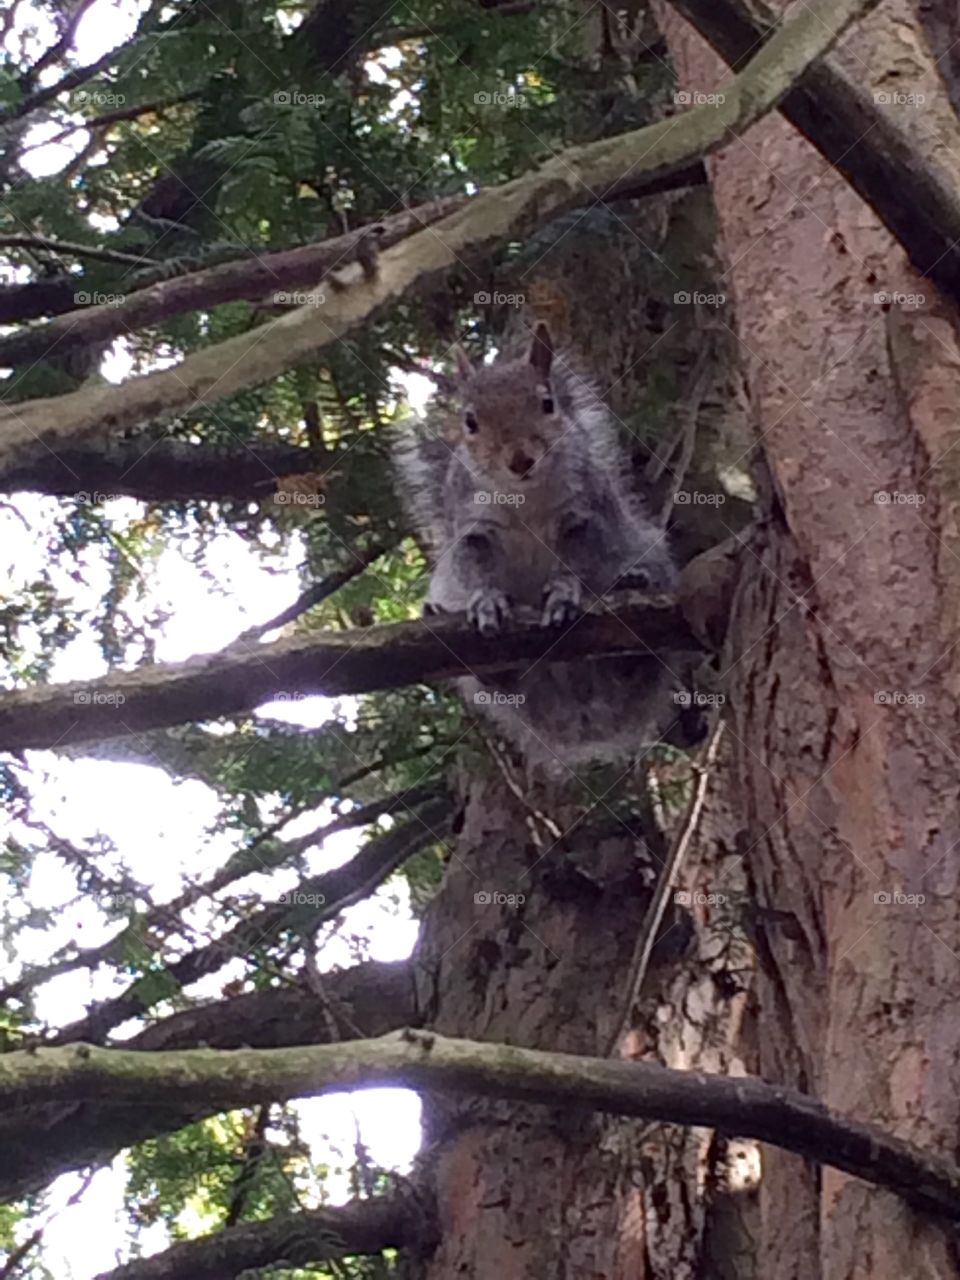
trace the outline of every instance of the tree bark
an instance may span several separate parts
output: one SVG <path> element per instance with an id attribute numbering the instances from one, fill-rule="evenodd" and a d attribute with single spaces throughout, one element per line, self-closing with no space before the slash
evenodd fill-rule
<path id="1" fill-rule="evenodd" d="M 770 118 L 710 165 L 766 469 L 764 529 L 739 583 L 732 614 L 726 684 L 740 788 L 750 825 L 746 847 L 760 960 L 761 1074 L 811 1091 L 832 1107 L 891 1126 L 899 1135 L 949 1155 L 955 1151 L 960 1091 L 960 1024 L 953 1015 L 960 933 L 955 846 L 959 830 L 957 605 L 955 411 L 960 382 L 954 307 L 913 271 L 877 217 L 782 119 Z M 908 1275 L 958 1276 L 956 1244 L 939 1225 L 830 1169 L 820 1172 L 795 1157 L 765 1150 L 763 1163 L 761 1275 L 808 1280 L 889 1280 Z M 842 71 L 870 91 L 921 94 L 923 109 L 893 101 L 885 108 L 956 181 L 960 132 L 907 3 L 892 3 L 857 30 L 835 57 Z M 717 57 L 663 5 L 660 10 L 682 84 L 706 93 L 723 75 Z"/>

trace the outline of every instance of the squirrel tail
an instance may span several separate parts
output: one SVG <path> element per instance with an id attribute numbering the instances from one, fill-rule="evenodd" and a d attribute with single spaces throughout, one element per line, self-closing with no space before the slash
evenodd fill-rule
<path id="1" fill-rule="evenodd" d="M 397 425 L 392 433 L 391 456 L 399 499 L 414 532 L 423 540 L 432 559 L 442 551 L 445 539 L 444 488 L 452 453 L 446 431 L 429 421 L 421 421 L 411 417 Z"/>

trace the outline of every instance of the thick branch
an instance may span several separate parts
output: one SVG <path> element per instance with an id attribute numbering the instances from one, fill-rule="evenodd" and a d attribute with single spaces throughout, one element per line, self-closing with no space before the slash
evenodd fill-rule
<path id="1" fill-rule="evenodd" d="M 278 477 L 299 474 L 314 469 L 313 455 L 307 449 L 279 443 L 224 443 L 196 445 L 180 439 L 162 439 L 146 434 L 139 437 L 92 442 L 86 446 L 61 448 L 54 454 L 38 441 L 18 451 L 17 465 L 0 474 L 0 492 L 34 491 L 50 496 L 77 497 L 83 495 L 126 496 L 149 502 L 262 499 L 275 491 Z"/>
<path id="2" fill-rule="evenodd" d="M 702 652 L 677 610 L 663 597 L 610 612 L 600 606 L 561 634 L 537 625 L 515 628 L 494 639 L 485 639 L 455 618 L 372 627 L 343 632 L 313 632 L 258 646 L 230 648 L 218 654 L 111 675 L 97 681 L 37 687 L 0 696 L 0 751 L 60 747 L 70 743 L 89 742 L 160 727 L 246 713 L 284 692 L 338 696 L 503 670 L 507 665 L 548 658 L 552 661 L 631 654 Z"/>
<path id="3" fill-rule="evenodd" d="M 572 208 L 637 187 L 640 179 L 659 182 L 717 150 L 770 111 L 816 59 L 826 52 L 849 23 L 875 5 L 878 0 L 821 0 L 813 7 L 802 6 L 796 17 L 779 30 L 725 91 L 724 101 L 715 107 L 706 105 L 630 133 L 568 150 L 529 175 L 481 193 L 460 210 L 379 256 L 379 272 L 328 298 L 323 305 L 303 307 L 258 328 L 191 355 L 177 367 L 136 378 L 116 388 L 89 387 L 55 399 L 30 401 L 0 410 L 0 457 L 5 461 L 24 443 L 38 437 L 54 450 L 65 440 L 96 431 L 117 431 L 156 416 L 200 403 L 210 404 L 249 386 L 260 384 L 340 338 L 422 280 L 452 266 L 468 252 L 497 244 Z"/>
<path id="4" fill-rule="evenodd" d="M 357 1254 L 375 1255 L 387 1248 L 417 1244 L 422 1238 L 422 1226 L 412 1197 L 396 1195 L 352 1201 L 343 1206 L 322 1208 L 240 1225 L 194 1240 L 181 1242 L 158 1254 L 134 1261 L 98 1276 L 95 1280 L 225 1280 L 282 1262 L 290 1268 Z"/>
<path id="5" fill-rule="evenodd" d="M 321 1094 L 347 1088 L 385 1084 L 454 1093 L 511 1098 L 556 1107 L 596 1111 L 714 1129 L 763 1141 L 893 1190 L 918 1209 L 960 1221 L 960 1170 L 941 1157 L 924 1153 L 876 1127 L 830 1113 L 821 1103 L 797 1091 L 755 1079 L 676 1070 L 649 1063 L 628 1063 L 439 1037 L 409 1030 L 371 1041 L 292 1049 L 220 1051 L 204 1050 L 151 1054 L 79 1045 L 0 1055 L 0 1106 L 17 1107 L 33 1104 L 106 1097 L 136 1105 L 145 1096 L 167 1105 L 196 1104 L 212 1110 Z"/>
<path id="6" fill-rule="evenodd" d="M 346 234 L 275 253 L 266 252 L 164 280 L 124 295 L 118 304 L 85 307 L 0 340 L 0 367 L 42 358 L 55 349 L 58 354 L 75 345 L 102 342 L 189 311 L 238 300 L 257 301 L 275 293 L 300 286 L 315 288 L 330 271 L 354 261 L 358 245 L 375 227 L 365 227 Z M 398 243 L 416 231 L 437 221 L 463 205 L 466 197 L 448 195 L 376 222 L 378 244 L 384 247 Z M 124 254 L 115 258 L 143 266 L 147 259 Z M 6 237 L 6 242 L 34 239 L 30 237 Z M 79 246 L 62 246 L 66 252 L 76 252 Z M 113 255 L 113 251 L 105 249 L 98 252 Z"/>
<path id="7" fill-rule="evenodd" d="M 411 963 L 366 962 L 352 968 L 323 975 L 326 1002 L 317 999 L 315 992 L 293 987 L 257 991 L 180 1012 L 150 1026 L 127 1043 L 128 1047 L 145 1050 L 191 1048 L 201 1044 L 223 1049 L 280 1047 L 380 1035 L 419 1022 Z M 25 1109 L 0 1118 L 0 1202 L 36 1192 L 62 1173 L 110 1162 L 118 1152 L 150 1137 L 174 1132 L 200 1118 L 205 1113 L 196 1107 L 153 1106 L 147 1098 L 139 1105 L 80 1102 L 68 1107 Z"/>
<path id="8" fill-rule="evenodd" d="M 907 113 L 879 106 L 870 92 L 854 83 L 834 58 L 814 66 L 781 102 L 780 110 L 848 181 L 903 246 L 914 266 L 955 299 L 960 298 L 960 192 L 952 175 L 938 167 L 927 148 L 899 122 Z M 704 36 L 724 60 L 736 68 L 769 37 L 771 29 L 755 16 L 761 6 L 744 0 L 670 0 L 674 7 Z"/>
<path id="9" fill-rule="evenodd" d="M 39 280 L 17 285 L 0 286 L 0 323 L 14 324 L 46 316 L 57 315 L 76 310 L 74 297 L 82 282 L 82 276 L 59 276 L 52 280 Z M 661 179 L 644 182 L 641 175 L 635 188 L 628 184 L 620 187 L 609 199 L 626 200 L 659 192 L 706 184 L 706 171 L 700 161 Z M 218 266 L 228 261 L 246 260 L 253 256 L 245 246 L 226 247 L 216 252 Z M 150 271 L 145 270 L 138 273 L 142 289 L 164 277 L 160 268 Z M 423 213 L 427 206 L 422 204 L 411 211 Z M 465 202 L 467 197 L 450 197 Z M 377 225 L 384 224 L 382 218 Z"/>

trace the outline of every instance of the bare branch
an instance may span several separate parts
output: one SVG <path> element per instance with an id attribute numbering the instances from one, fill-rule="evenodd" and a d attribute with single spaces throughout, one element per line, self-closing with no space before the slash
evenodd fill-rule
<path id="1" fill-rule="evenodd" d="M 95 681 L 36 687 L 0 695 L 0 750 L 62 747 L 70 743 L 89 742 L 160 727 L 249 712 L 283 692 L 337 696 L 439 681 L 468 674 L 481 675 L 542 658 L 557 661 L 635 653 L 701 653 L 703 649 L 667 597 L 648 598 L 624 591 L 625 606 L 614 613 L 601 603 L 560 635 L 537 624 L 517 625 L 494 639 L 484 638 L 455 618 L 376 626 L 349 631 L 321 631 L 285 638 L 268 645 L 230 648 L 218 654 L 111 675 Z M 533 617 L 532 611 L 518 612 L 521 618 Z"/>
<path id="2" fill-rule="evenodd" d="M 713 1128 L 725 1134 L 756 1139 L 883 1186 L 924 1212 L 960 1221 L 960 1169 L 937 1154 L 927 1154 L 875 1126 L 833 1114 L 818 1101 L 795 1090 L 748 1077 L 730 1077 L 671 1069 L 652 1063 L 630 1063 L 441 1037 L 410 1029 L 374 1040 L 272 1050 L 219 1051 L 204 1049 L 154 1054 L 81 1045 L 0 1054 L 0 1104 L 12 1107 L 107 1097 L 139 1105 L 145 1096 L 165 1105 L 195 1104 L 213 1110 L 381 1084 L 481 1096 L 505 1097 L 553 1107 L 631 1116 L 683 1125 Z"/>
<path id="3" fill-rule="evenodd" d="M 57 240 L 45 236 L 26 234 L 17 235 L 0 235 L 0 248 L 25 248 L 42 250 L 64 255 L 92 259 L 126 265 L 141 266 L 150 259 L 144 254 L 130 254 L 104 247 Z"/>
<path id="4" fill-rule="evenodd" d="M 438 795 L 436 787 L 425 784 L 394 796 L 385 796 L 342 815 L 304 835 L 287 841 L 263 840 L 254 846 L 242 848 L 207 880 L 189 885 L 171 901 L 152 906 L 131 920 L 127 926 L 104 943 L 25 968 L 17 977 L 0 988 L 0 1006 L 11 1000 L 22 1000 L 29 991 L 61 974 L 79 969 L 94 969 L 103 964 L 120 962 L 131 938 L 168 935 L 178 927 L 180 915 L 192 905 L 250 874 L 266 872 L 283 865 L 293 865 L 294 859 L 309 849 L 320 846 L 331 835 L 358 827 L 368 826 L 383 815 L 408 812 Z"/>
<path id="5" fill-rule="evenodd" d="M 454 196 L 438 198 L 346 234 L 275 253 L 265 252 L 157 282 L 122 296 L 120 303 L 89 306 L 0 340 L 0 365 L 10 365 L 45 356 L 55 348 L 58 354 L 73 346 L 104 341 L 191 310 L 238 300 L 261 300 L 268 294 L 298 286 L 317 286 L 332 269 L 353 262 L 359 242 L 377 230 L 380 245 L 393 245 L 463 205 L 467 197 Z M 146 257 L 121 254 L 115 259 L 141 266 L 150 262 Z M 30 237 L 7 237 L 8 242 Z"/>
<path id="6" fill-rule="evenodd" d="M 388 963 L 367 961 L 349 968 L 323 974 L 328 1005 L 321 1006 L 314 995 L 298 985 L 249 992 L 209 1004 L 188 1008 L 150 1025 L 128 1042 L 126 1047 L 146 1050 L 192 1048 L 201 1043 L 221 1049 L 273 1047 L 357 1039 L 356 1026 L 364 1036 L 376 1036 L 418 1022 L 414 968 L 409 961 Z M 118 1151 L 151 1137 L 175 1131 L 203 1117 L 196 1107 L 153 1107 L 145 1097 L 141 1106 L 112 1105 L 109 1099 L 56 1108 L 24 1109 L 0 1116 L 0 1201 L 19 1198 L 40 1190 L 59 1174 L 110 1162 Z M 331 1032 L 330 1010 L 337 1026 Z"/>
<path id="7" fill-rule="evenodd" d="M 0 492 L 35 491 L 46 495 L 98 500 L 98 496 L 128 496 L 147 502 L 262 499 L 276 490 L 278 478 L 321 469 L 314 450 L 272 439 L 248 442 L 231 439 L 197 444 L 181 438 L 163 437 L 149 431 L 133 437 L 86 441 L 51 453 L 39 440 L 18 452 L 17 466 L 0 474 Z"/>
<path id="8" fill-rule="evenodd" d="M 159 1254 L 134 1260 L 109 1272 L 101 1273 L 95 1280 L 225 1280 L 282 1262 L 289 1268 L 305 1266 L 323 1260 L 355 1255 L 377 1254 L 387 1248 L 408 1246 L 422 1241 L 423 1225 L 412 1196 L 395 1195 L 355 1200 L 341 1206 L 320 1208 L 293 1215 L 286 1215 L 232 1227 L 198 1239 L 180 1242 Z"/>
<path id="9" fill-rule="evenodd" d="M 297 601 L 270 620 L 250 628 L 241 635 L 236 643 L 248 643 L 295 620 L 303 614 L 333 594 L 362 573 L 386 552 L 387 548 L 382 544 L 374 544 L 361 553 L 353 552 L 355 558 L 353 563 L 329 575 L 303 592 Z"/>

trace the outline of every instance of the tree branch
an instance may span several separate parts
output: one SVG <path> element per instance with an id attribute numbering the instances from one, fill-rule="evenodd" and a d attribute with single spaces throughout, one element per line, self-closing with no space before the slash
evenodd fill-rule
<path id="1" fill-rule="evenodd" d="M 132 120 L 147 114 L 161 114 L 172 107 L 200 99 L 203 95 L 203 90 L 197 89 L 164 99 L 122 107 L 74 122 L 70 122 L 55 134 L 40 141 L 28 144 L 22 148 L 20 154 L 21 158 L 30 152 L 39 148 L 54 145 L 74 133 L 87 130 L 92 132 L 106 128 L 113 124 Z"/>
<path id="2" fill-rule="evenodd" d="M 552 661 L 630 654 L 703 652 L 703 648 L 667 597 L 648 599 L 624 591 L 625 606 L 612 613 L 602 602 L 560 635 L 539 625 L 517 625 L 495 638 L 484 638 L 457 617 L 377 626 L 342 632 L 319 631 L 242 649 L 119 673 L 94 681 L 36 687 L 0 695 L 0 751 L 58 747 L 139 732 L 147 729 L 247 713 L 283 692 L 337 696 L 439 681 L 468 674 L 485 675 L 517 664 L 547 658 Z"/>
<path id="3" fill-rule="evenodd" d="M 200 307 L 206 308 L 237 300 L 261 300 L 268 294 L 298 286 L 316 287 L 330 271 L 353 261 L 360 241 L 377 231 L 380 246 L 393 245 L 465 204 L 467 197 L 444 196 L 340 236 L 278 252 L 265 252 L 163 280 L 124 295 L 118 304 L 84 307 L 0 340 L 0 365 L 12 365 L 46 356 L 55 347 L 58 354 L 73 346 L 104 341 Z M 116 259 L 142 266 L 150 259 L 123 254 Z M 7 237 L 6 241 L 31 239 L 27 237 Z"/>
<path id="4" fill-rule="evenodd" d="M 134 35 L 129 40 L 105 53 L 93 63 L 71 69 L 56 82 L 32 92 L 10 109 L 0 113 L 0 144 L 16 123 L 33 113 L 63 93 L 70 91 L 97 75 L 119 59 L 124 52 L 132 48 L 136 41 L 153 29 L 162 8 L 161 0 L 155 0 L 141 17 Z"/>
<path id="5" fill-rule="evenodd" d="M 61 35 L 40 57 L 28 70 L 25 77 L 30 84 L 35 83 L 42 71 L 70 51 L 79 25 L 86 13 L 96 0 L 79 0 L 75 7 L 68 17 Z"/>
<path id="6" fill-rule="evenodd" d="M 878 0 L 818 0 L 777 31 L 740 75 L 726 87 L 724 101 L 716 106 L 702 106 L 633 132 L 568 150 L 531 174 L 478 194 L 462 209 L 380 255 L 378 273 L 328 298 L 323 305 L 302 307 L 252 331 L 193 354 L 176 367 L 136 378 L 116 388 L 90 387 L 54 399 L 36 400 L 0 409 L 0 459 L 4 462 L 35 436 L 54 449 L 68 439 L 96 431 L 118 431 L 143 420 L 199 403 L 213 403 L 246 387 L 261 384 L 343 336 L 420 281 L 452 266 L 463 254 L 501 242 L 574 207 L 636 188 L 641 178 L 658 183 L 720 148 L 771 110 L 852 21 L 876 5 Z"/>
<path id="7" fill-rule="evenodd" d="M 121 962 L 132 939 L 149 935 L 164 937 L 177 930 L 182 913 L 195 903 L 218 892 L 236 880 L 251 874 L 267 872 L 285 864 L 290 865 L 308 849 L 320 846 L 333 834 L 369 825 L 384 815 L 411 811 L 415 807 L 437 797 L 438 789 L 428 783 L 394 796 L 385 796 L 335 818 L 307 834 L 285 841 L 265 840 L 253 847 L 245 847 L 232 855 L 222 867 L 205 881 L 189 885 L 173 900 L 153 906 L 137 915 L 123 929 L 99 946 L 81 949 L 40 964 L 25 967 L 17 977 L 0 988 L 0 1007 L 11 1000 L 23 1000 L 30 991 L 55 977 L 81 969 L 95 969 L 104 964 Z"/>
<path id="8" fill-rule="evenodd" d="M 452 815 L 452 802 L 446 796 L 429 801 L 420 810 L 412 811 L 410 821 L 370 840 L 347 864 L 303 881 L 294 890 L 246 917 L 216 939 L 151 972 L 118 995 L 91 1006 L 84 1018 L 60 1030 L 51 1042 L 63 1044 L 78 1040 L 100 1041 L 119 1023 L 142 1014 L 166 995 L 158 976 L 183 988 L 223 967 L 235 958 L 248 956 L 254 948 L 272 944 L 283 932 L 295 932 L 309 939 L 324 922 L 335 918 L 349 906 L 367 897 L 412 855 L 445 835 Z"/>
<path id="9" fill-rule="evenodd" d="M 223 441 L 194 444 L 179 438 L 163 438 L 147 432 L 128 439 L 109 439 L 61 449 L 55 454 L 37 441 L 17 453 L 17 466 L 0 473 L 0 492 L 32 491 L 52 496 L 88 498 L 127 496 L 146 502 L 262 499 L 275 491 L 278 478 L 318 469 L 315 451 L 275 440 L 243 442 Z"/>
<path id="10" fill-rule="evenodd" d="M 388 548 L 380 543 L 374 543 L 362 552 L 353 551 L 354 562 L 330 574 L 304 591 L 294 603 L 273 618 L 250 628 L 241 635 L 234 644 L 248 643 L 295 620 L 363 573 L 369 566 L 387 552 Z"/>
<path id="11" fill-rule="evenodd" d="M 866 201 L 905 250 L 913 265 L 955 299 L 960 299 L 960 194 L 954 177 L 936 164 L 922 140 L 901 125 L 895 109 L 883 110 L 870 93 L 853 82 L 835 59 L 828 59 L 813 67 L 784 99 L 779 108 Z M 766 23 L 756 16 L 762 6 L 745 0 L 669 0 L 674 6 L 734 69 L 770 37 L 774 15 Z"/>
<path id="12" fill-rule="evenodd" d="M 94 1280 L 225 1280 L 282 1262 L 291 1268 L 358 1254 L 377 1254 L 386 1248 L 416 1245 L 424 1240 L 423 1218 L 412 1196 L 394 1195 L 355 1200 L 341 1206 L 329 1207 L 242 1224 L 197 1239 L 180 1242 L 158 1254 L 135 1260 L 98 1276 Z"/>
<path id="13" fill-rule="evenodd" d="M 140 267 L 150 260 L 146 255 L 126 253 L 99 246 L 57 240 L 46 236 L 28 234 L 0 235 L 0 248 L 20 248 L 37 249 L 66 255 Z M 4 363 L 0 351 L 0 364 Z"/>
<path id="14" fill-rule="evenodd" d="M 942 1157 L 925 1153 L 873 1125 L 835 1115 L 814 1099 L 795 1090 L 747 1077 L 730 1077 L 672 1069 L 651 1063 L 629 1063 L 441 1037 L 410 1030 L 369 1041 L 273 1050 L 218 1051 L 205 1049 L 153 1054 L 82 1045 L 0 1054 L 0 1105 L 17 1108 L 60 1101 L 109 1097 L 118 1103 L 140 1104 L 145 1096 L 162 1105 L 194 1104 L 216 1110 L 380 1084 L 506 1098 L 559 1108 L 594 1111 L 715 1129 L 725 1134 L 760 1140 L 892 1190 L 919 1210 L 960 1221 L 960 1169 Z"/>
<path id="15" fill-rule="evenodd" d="M 223 1049 L 273 1047 L 351 1040 L 359 1035 L 376 1036 L 419 1022 L 413 967 L 409 961 L 390 963 L 367 961 L 346 969 L 323 974 L 328 1005 L 299 985 L 251 992 L 180 1011 L 147 1027 L 127 1043 L 125 1047 L 146 1050 L 192 1048 L 202 1044 Z M 37 1192 L 60 1174 L 110 1162 L 120 1150 L 157 1135 L 173 1132 L 203 1117 L 196 1107 L 153 1107 L 146 1098 L 141 1106 L 113 1105 L 107 1098 L 101 1103 L 79 1102 L 71 1106 L 20 1110 L 0 1118 L 0 1202 Z"/>

